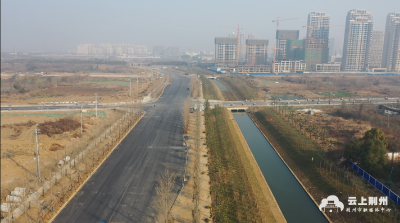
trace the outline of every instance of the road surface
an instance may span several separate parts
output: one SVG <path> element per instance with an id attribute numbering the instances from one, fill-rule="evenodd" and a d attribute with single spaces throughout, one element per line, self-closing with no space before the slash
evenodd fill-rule
<path id="1" fill-rule="evenodd" d="M 88 222 L 154 222 L 157 213 L 156 202 L 156 180 L 160 172 L 165 170 L 166 166 L 178 175 L 174 189 L 176 196 L 182 184 L 182 175 L 185 163 L 186 149 L 183 145 L 181 113 L 185 99 L 189 94 L 188 90 L 190 79 L 178 73 L 173 73 L 173 82 L 165 88 L 165 92 L 159 100 L 153 103 L 155 107 L 147 106 L 145 115 L 90 179 L 60 213 L 53 222 Z"/>

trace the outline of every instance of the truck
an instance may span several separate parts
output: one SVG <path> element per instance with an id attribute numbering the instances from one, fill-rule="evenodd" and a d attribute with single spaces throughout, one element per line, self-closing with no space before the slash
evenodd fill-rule
<path id="1" fill-rule="evenodd" d="M 189 72 L 187 71 L 186 70 L 185 75 L 189 75 Z"/>

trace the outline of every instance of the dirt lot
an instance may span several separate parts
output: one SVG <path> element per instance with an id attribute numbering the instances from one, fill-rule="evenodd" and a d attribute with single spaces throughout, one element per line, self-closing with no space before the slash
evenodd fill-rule
<path id="1" fill-rule="evenodd" d="M 400 76 L 372 76 L 350 75 L 343 74 L 333 75 L 307 75 L 309 76 L 304 75 L 278 76 L 262 76 L 262 75 L 246 77 L 246 78 L 259 87 L 261 91 L 268 93 L 284 93 L 297 94 L 303 96 L 304 98 L 333 97 L 396 97 L 400 96 Z"/>
<path id="2" fill-rule="evenodd" d="M 130 95 L 130 86 L 129 79 L 115 75 L 115 77 L 93 77 L 78 75 L 73 76 L 51 77 L 43 77 L 38 79 L 32 80 L 21 77 L 16 80 L 6 80 L 2 81 L 2 87 L 8 87 L 6 91 L 1 91 L 1 106 L 10 104 L 15 105 L 21 104 L 36 103 L 65 102 L 89 101 L 92 102 L 95 100 L 94 93 L 98 93 L 98 99 L 99 103 L 108 103 L 118 101 L 123 101 L 140 99 L 146 96 L 158 85 L 163 81 L 163 78 L 159 78 L 155 76 L 150 78 L 141 78 L 136 83 L 136 79 L 132 80 L 131 98 Z M 20 85 L 17 90 L 14 85 L 18 83 Z M 23 87 L 27 92 L 21 93 Z"/>
<path id="3" fill-rule="evenodd" d="M 5 198 L 13 188 L 29 184 L 28 191 L 35 191 L 35 187 L 39 185 L 36 176 L 37 173 L 35 156 L 36 156 L 35 138 L 33 132 L 37 125 L 45 122 L 56 121 L 62 118 L 70 117 L 80 123 L 80 112 L 72 112 L 68 113 L 62 112 L 44 112 L 35 114 L 19 113 L 2 113 L 1 122 L 1 203 L 5 202 Z M 83 115 L 83 135 L 80 134 L 80 124 L 78 128 L 61 134 L 39 135 L 40 160 L 41 172 L 42 176 L 46 179 L 49 175 L 49 170 L 54 169 L 59 160 L 67 156 L 73 157 L 87 145 L 93 139 L 107 128 L 122 116 L 122 111 L 107 110 L 105 111 L 98 111 L 98 118 L 96 118 L 94 112 L 88 112 Z"/>

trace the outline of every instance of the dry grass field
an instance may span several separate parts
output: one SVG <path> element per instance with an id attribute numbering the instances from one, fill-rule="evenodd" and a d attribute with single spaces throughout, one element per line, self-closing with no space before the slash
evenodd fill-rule
<path id="1" fill-rule="evenodd" d="M 263 91 L 269 94 L 271 93 L 290 94 L 297 94 L 309 99 L 321 97 L 321 98 L 338 97 L 400 97 L 400 76 L 372 76 L 350 75 L 343 74 L 331 75 L 302 75 L 280 76 L 248 76 L 247 79 L 258 87 L 260 91 Z"/>
<path id="2" fill-rule="evenodd" d="M 94 112 L 88 112 L 83 114 L 83 135 L 80 134 L 80 113 L 72 111 L 68 112 L 45 112 L 33 114 L 25 113 L 2 113 L 1 124 L 1 203 L 5 202 L 5 198 L 13 188 L 31 184 L 29 190 L 34 191 L 36 174 L 36 153 L 35 138 L 33 132 L 39 126 L 42 130 L 38 138 L 39 142 L 39 150 L 41 171 L 43 178 L 48 178 L 50 169 L 54 169 L 59 160 L 67 156 L 73 157 L 97 136 L 114 123 L 122 116 L 123 112 L 116 110 L 108 110 L 106 111 L 98 111 L 98 118 L 96 118 Z"/>

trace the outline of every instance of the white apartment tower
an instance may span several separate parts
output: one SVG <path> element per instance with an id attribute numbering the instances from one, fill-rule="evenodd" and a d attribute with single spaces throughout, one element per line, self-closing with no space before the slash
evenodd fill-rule
<path id="1" fill-rule="evenodd" d="M 227 67 L 234 66 L 236 65 L 237 57 L 238 57 L 237 53 L 237 49 L 238 43 L 237 38 L 221 37 L 216 37 L 215 40 L 215 66 L 218 67 Z"/>
<path id="2" fill-rule="evenodd" d="M 382 68 L 387 68 L 387 71 L 395 71 L 399 72 L 400 70 L 400 17 L 400 13 L 399 12 L 395 13 L 389 13 L 387 17 L 385 33 L 383 50 L 382 59 Z"/>
<path id="3" fill-rule="evenodd" d="M 313 12 L 308 15 L 308 17 L 307 26 L 313 26 L 311 27 L 307 27 L 307 34 L 307 38 L 324 39 L 329 39 L 329 31 L 330 19 L 330 15 L 327 15 L 323 12 Z M 311 37 L 310 34 L 310 32 L 311 33 Z M 311 28 L 311 32 L 310 31 Z"/>
<path id="4" fill-rule="evenodd" d="M 347 15 L 343 49 L 343 56 L 341 70 L 344 71 L 354 72 L 367 70 L 370 57 L 370 45 L 372 36 L 373 26 L 372 16 L 370 12 L 366 12 L 366 10 L 355 9 L 349 11 Z"/>

